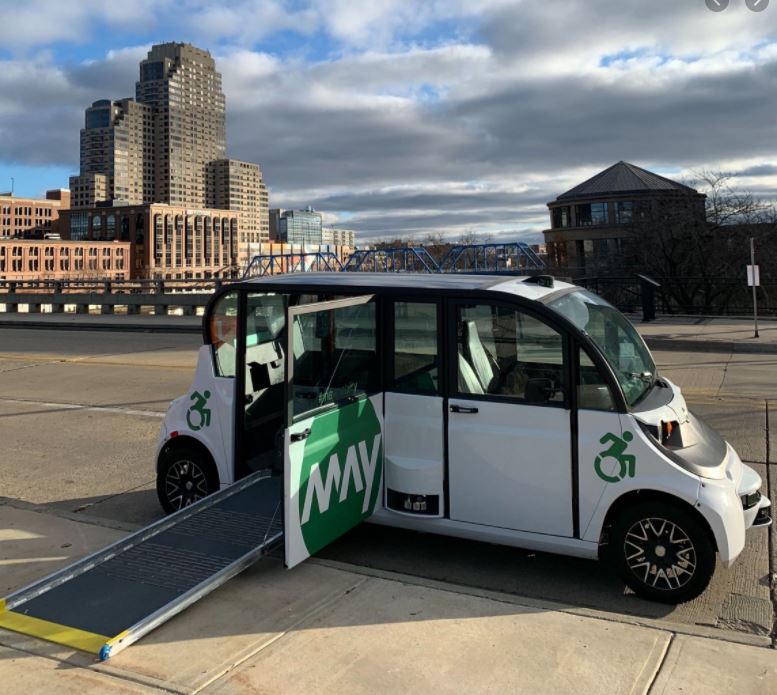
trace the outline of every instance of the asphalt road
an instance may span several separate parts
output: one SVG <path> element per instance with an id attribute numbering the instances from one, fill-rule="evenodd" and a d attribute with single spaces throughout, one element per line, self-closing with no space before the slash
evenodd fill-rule
<path id="1" fill-rule="evenodd" d="M 155 494 L 153 455 L 158 429 L 169 401 L 187 391 L 192 378 L 200 336 L 194 335 L 12 329 L 0 329 L 0 496 L 6 503 L 34 508 L 53 515 L 75 516 L 98 524 L 125 527 L 149 522 L 162 515 Z M 628 593 L 599 563 L 364 525 L 323 551 L 322 557 L 466 585 L 617 613 L 767 636 L 775 625 L 769 585 L 769 532 L 751 532 L 747 549 L 732 568 L 719 567 L 711 587 L 696 601 L 674 608 L 639 600 Z M 655 353 L 663 374 L 682 386 L 691 407 L 722 432 L 745 460 L 752 463 L 765 480 L 777 425 L 777 355 L 743 355 L 671 352 Z M 777 498 L 777 467 L 771 465 L 772 499 Z"/>

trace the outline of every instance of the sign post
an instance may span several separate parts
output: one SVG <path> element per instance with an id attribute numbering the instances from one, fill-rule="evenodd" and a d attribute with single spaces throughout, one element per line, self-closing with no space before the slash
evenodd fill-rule
<path id="1" fill-rule="evenodd" d="M 755 263 L 754 240 L 751 236 L 750 240 L 751 264 L 747 266 L 747 276 L 748 286 L 752 287 L 753 308 L 754 316 L 754 339 L 759 337 L 757 313 L 757 294 L 756 289 L 760 284 L 760 278 L 759 267 Z"/>

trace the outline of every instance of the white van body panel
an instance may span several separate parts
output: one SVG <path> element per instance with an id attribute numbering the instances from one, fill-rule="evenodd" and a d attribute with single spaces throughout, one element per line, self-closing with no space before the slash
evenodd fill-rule
<path id="1" fill-rule="evenodd" d="M 187 394 L 172 401 L 161 427 L 160 437 L 156 453 L 158 462 L 160 452 L 171 438 L 171 434 L 189 437 L 198 441 L 209 451 L 217 467 L 221 488 L 234 482 L 233 453 L 233 430 L 234 378 L 218 377 L 214 374 L 212 354 L 210 345 L 202 345 L 199 349 L 195 375 L 191 386 Z M 210 424 L 195 429 L 199 423 L 191 417 L 187 419 L 195 391 L 201 394 L 210 393 L 206 406 L 210 411 Z"/>
<path id="2" fill-rule="evenodd" d="M 538 551 L 564 554 L 585 559 L 596 559 L 598 555 L 598 543 L 593 543 L 582 540 L 537 533 L 526 532 L 446 519 L 439 519 L 399 514 L 384 508 L 375 512 L 370 518 L 370 522 L 382 525 L 491 543 Z"/>

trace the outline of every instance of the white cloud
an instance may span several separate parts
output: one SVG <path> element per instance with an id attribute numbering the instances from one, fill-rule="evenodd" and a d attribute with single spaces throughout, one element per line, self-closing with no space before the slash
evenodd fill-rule
<path id="1" fill-rule="evenodd" d="M 59 3 L 33 0 L 18 10 L 20 31 L 8 47 L 28 50 L 27 58 L 0 63 L 0 161 L 68 163 L 77 168 L 78 133 L 84 109 L 95 98 L 131 96 L 145 45 L 118 49 L 78 67 L 58 65 L 47 51 L 52 41 L 84 41 L 97 26 L 144 26 L 169 34 L 181 27 L 213 52 L 225 81 L 230 155 L 262 164 L 274 206 L 314 205 L 332 220 L 345 218 L 349 227 L 376 234 L 437 228 L 454 233 L 480 225 L 491 230 L 542 228 L 548 215 L 544 202 L 621 158 L 648 167 L 686 172 L 703 167 L 748 172 L 736 181 L 767 196 L 776 186 L 768 167 L 777 161 L 774 128 L 777 109 L 777 12 L 752 13 L 736 2 L 725 13 L 711 14 L 700 0 L 668 0 L 656 3 L 591 0 L 560 3 L 545 0 L 501 1 L 376 0 L 372 3 L 314 0 L 308 3 L 242 0 L 227 5 L 199 0 L 151 2 L 80 3 L 66 22 Z M 310 52 L 303 39 L 288 51 L 273 51 L 273 35 L 283 30 L 311 37 Z M 31 27 L 29 13 L 42 12 L 41 26 Z M 8 21 L 0 30 L 0 43 L 10 33 Z M 29 46 L 42 46 L 29 61 Z"/>

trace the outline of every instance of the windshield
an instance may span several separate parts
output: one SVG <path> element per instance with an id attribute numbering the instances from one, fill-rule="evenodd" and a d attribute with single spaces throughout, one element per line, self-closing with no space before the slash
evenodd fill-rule
<path id="1" fill-rule="evenodd" d="M 621 386 L 627 403 L 631 406 L 641 399 L 654 384 L 656 376 L 655 364 L 643 340 L 631 323 L 616 309 L 602 298 L 583 290 L 578 290 L 550 302 L 549 306 L 568 319 L 594 341 L 614 371 Z"/>

